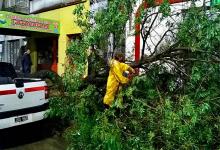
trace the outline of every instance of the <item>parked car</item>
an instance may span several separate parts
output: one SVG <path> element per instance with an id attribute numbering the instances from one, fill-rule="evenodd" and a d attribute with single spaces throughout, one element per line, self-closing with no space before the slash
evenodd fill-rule
<path id="1" fill-rule="evenodd" d="M 0 62 L 0 129 L 8 128 L 11 127 L 25 124 L 41 120 L 45 118 L 48 111 L 49 111 L 48 92 L 48 87 L 45 81 L 35 78 L 17 78 L 15 70 L 12 64 L 3 62 Z"/>

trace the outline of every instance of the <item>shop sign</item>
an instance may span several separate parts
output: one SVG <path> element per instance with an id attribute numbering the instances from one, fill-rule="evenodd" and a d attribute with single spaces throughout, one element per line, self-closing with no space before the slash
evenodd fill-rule
<path id="1" fill-rule="evenodd" d="M 15 29 L 32 31 L 43 32 L 59 34 L 59 31 L 60 25 L 58 21 L 46 19 L 40 18 L 34 16 L 28 15 L 22 15 L 14 13 L 2 11 L 0 11 L 0 28 L 4 28 Z"/>

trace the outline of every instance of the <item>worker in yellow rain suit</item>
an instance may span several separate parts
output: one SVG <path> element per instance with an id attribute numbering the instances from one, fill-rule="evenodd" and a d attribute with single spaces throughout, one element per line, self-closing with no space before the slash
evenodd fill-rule
<path id="1" fill-rule="evenodd" d="M 128 71 L 131 73 L 135 73 L 135 70 L 127 64 L 123 63 L 124 57 L 123 53 L 116 53 L 114 59 L 112 59 L 109 63 L 110 69 L 108 78 L 107 83 L 106 93 L 103 101 L 104 105 L 108 107 L 111 106 L 114 100 L 115 96 L 120 89 L 122 85 L 127 83 L 129 82 L 129 78 L 127 77 L 126 72 Z"/>

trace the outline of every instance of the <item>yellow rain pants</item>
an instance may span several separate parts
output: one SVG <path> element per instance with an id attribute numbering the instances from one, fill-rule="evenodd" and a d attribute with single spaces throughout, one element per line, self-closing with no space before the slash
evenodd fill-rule
<path id="1" fill-rule="evenodd" d="M 120 88 L 121 83 L 122 84 L 125 84 L 129 82 L 129 80 L 128 78 L 123 76 L 123 72 L 128 71 L 135 72 L 133 68 L 132 68 L 128 65 L 124 63 L 122 63 L 114 59 L 113 58 L 110 62 L 110 69 L 108 78 L 107 83 L 106 93 L 104 97 L 103 103 L 107 105 L 111 106 L 114 100 L 115 96 Z"/>

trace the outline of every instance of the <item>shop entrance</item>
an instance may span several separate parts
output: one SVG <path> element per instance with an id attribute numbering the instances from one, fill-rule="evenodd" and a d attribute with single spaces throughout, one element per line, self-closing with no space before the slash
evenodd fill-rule
<path id="1" fill-rule="evenodd" d="M 58 53 L 58 39 L 56 38 L 36 38 L 36 42 L 37 56 L 37 70 L 50 70 L 56 72 L 57 72 Z"/>
<path id="2" fill-rule="evenodd" d="M 60 25 L 59 21 L 40 18 L 36 16 L 28 15 L 23 15 L 10 12 L 0 11 L 0 19 L 3 20 L 0 24 L 0 61 L 9 62 L 13 64 L 17 71 L 21 70 L 21 64 L 20 66 L 22 56 L 25 50 L 29 49 L 31 53 L 32 65 L 31 69 L 31 73 L 34 73 L 40 70 L 49 70 L 57 73 L 57 66 L 58 60 L 57 56 L 58 52 L 58 41 Z M 23 42 L 25 39 L 26 43 Z"/>

